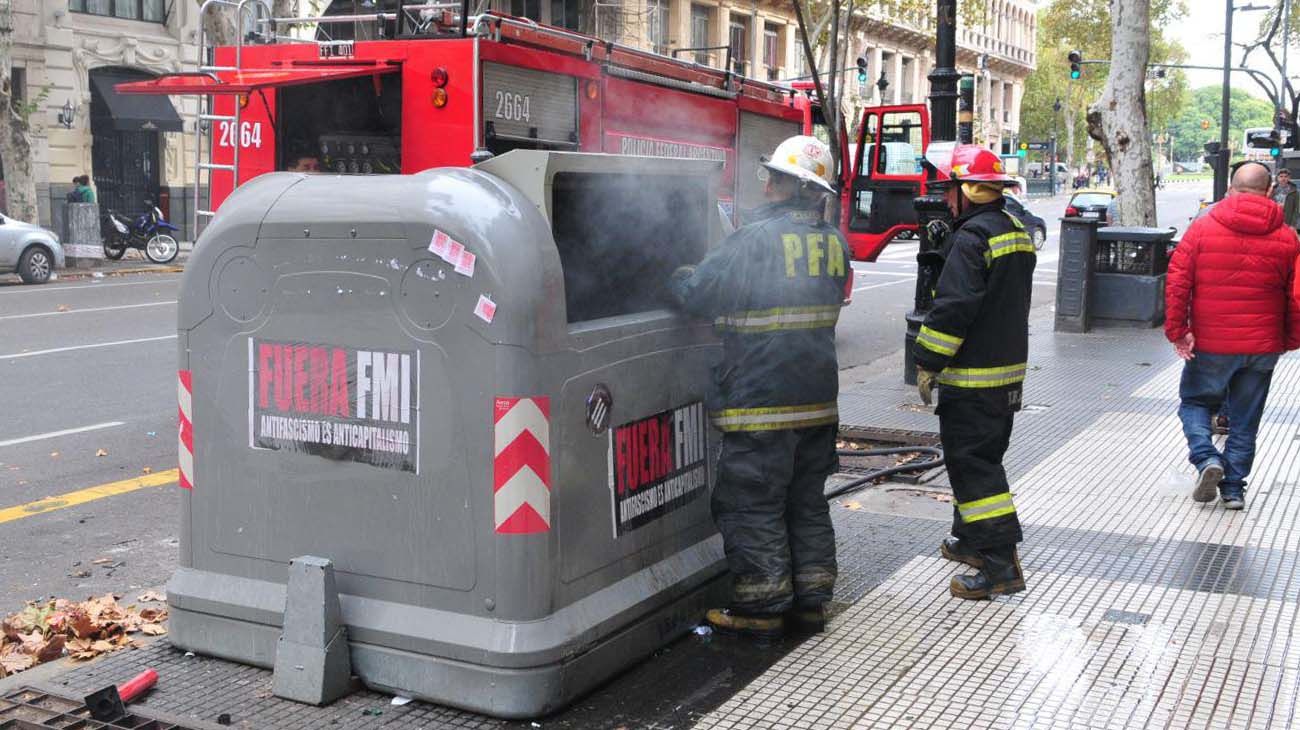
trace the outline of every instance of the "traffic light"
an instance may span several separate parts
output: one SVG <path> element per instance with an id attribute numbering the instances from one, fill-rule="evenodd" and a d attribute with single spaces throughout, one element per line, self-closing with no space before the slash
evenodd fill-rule
<path id="1" fill-rule="evenodd" d="M 1070 79 L 1075 80 L 1081 78 L 1082 73 L 1081 66 L 1083 59 L 1080 51 L 1076 50 L 1069 52 L 1068 57 L 1070 64 Z"/>
<path id="2" fill-rule="evenodd" d="M 1220 163 L 1222 156 L 1222 148 L 1218 141 L 1204 143 L 1203 148 L 1205 153 L 1204 162 L 1216 168 Z"/>
<path id="3" fill-rule="evenodd" d="M 866 84 L 868 80 L 867 58 L 863 54 L 857 57 L 856 62 L 858 70 L 857 75 L 859 84 Z"/>
<path id="4" fill-rule="evenodd" d="M 1276 158 L 1281 156 L 1281 135 L 1277 129 L 1260 132 L 1254 132 L 1248 135 L 1247 140 L 1247 147 L 1255 149 L 1268 149 L 1270 156 Z"/>
<path id="5" fill-rule="evenodd" d="M 1203 119 L 1200 124 L 1202 130 L 1207 130 L 1210 128 L 1211 122 L 1207 119 Z"/>

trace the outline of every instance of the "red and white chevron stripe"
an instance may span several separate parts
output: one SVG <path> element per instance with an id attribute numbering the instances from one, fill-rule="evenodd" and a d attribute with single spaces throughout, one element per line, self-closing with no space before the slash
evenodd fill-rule
<path id="1" fill-rule="evenodd" d="M 179 438 L 178 450 L 179 462 L 179 486 L 186 489 L 193 489 L 194 460 L 193 454 L 192 397 L 192 375 L 190 370 L 178 370 Z"/>
<path id="2" fill-rule="evenodd" d="M 496 533 L 525 534 L 545 532 L 550 529 L 550 506 L 551 464 L 549 452 L 549 397 L 497 397 L 494 406 L 494 520 Z"/>

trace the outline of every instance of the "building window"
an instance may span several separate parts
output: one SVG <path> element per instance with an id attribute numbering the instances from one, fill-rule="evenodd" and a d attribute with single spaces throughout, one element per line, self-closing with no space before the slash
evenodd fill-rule
<path id="1" fill-rule="evenodd" d="M 665 0 L 660 0 L 657 4 L 651 7 L 649 19 L 650 23 L 649 39 L 655 52 L 664 55 L 669 55 L 670 24 L 669 7 Z"/>
<path id="2" fill-rule="evenodd" d="M 763 43 L 763 62 L 766 68 L 768 80 L 773 81 L 779 79 L 780 53 L 780 36 L 777 27 L 770 25 L 765 25 Z"/>
<path id="3" fill-rule="evenodd" d="M 802 32 L 796 32 L 795 37 L 794 61 L 795 77 L 802 78 L 809 76 L 803 38 Z"/>
<path id="4" fill-rule="evenodd" d="M 13 67 L 11 70 L 11 84 L 10 89 L 12 106 L 16 108 L 20 107 L 26 100 L 26 69 L 21 67 Z"/>
<path id="5" fill-rule="evenodd" d="M 749 18 L 744 16 L 738 16 L 732 15 L 729 30 L 729 43 L 733 74 L 746 75 L 746 63 L 749 57 L 748 51 L 749 45 Z"/>
<path id="6" fill-rule="evenodd" d="M 166 22 L 165 0 L 69 0 L 69 10 L 75 12 L 128 19 L 162 23 Z"/>
<path id="7" fill-rule="evenodd" d="M 550 9 L 550 25 L 577 31 L 580 27 L 579 4 L 576 0 L 551 0 Z"/>
<path id="8" fill-rule="evenodd" d="M 542 21 L 540 0 L 511 0 L 510 7 L 511 14 L 519 17 L 523 17 L 540 22 Z"/>
<path id="9" fill-rule="evenodd" d="M 699 49 L 710 46 L 710 18 L 711 12 L 708 7 L 699 5 L 691 5 L 691 47 Z M 695 62 L 704 65 L 710 65 L 710 54 L 706 51 L 695 51 Z"/>

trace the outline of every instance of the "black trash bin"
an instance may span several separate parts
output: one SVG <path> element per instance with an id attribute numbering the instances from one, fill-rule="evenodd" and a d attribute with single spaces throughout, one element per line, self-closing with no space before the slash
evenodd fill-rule
<path id="1" fill-rule="evenodd" d="M 1093 255 L 1093 269 L 1089 295 L 1089 306 L 1092 319 L 1104 323 L 1154 327 L 1163 323 L 1165 315 L 1164 292 L 1170 245 L 1177 229 L 1114 226 L 1098 228 Z"/>

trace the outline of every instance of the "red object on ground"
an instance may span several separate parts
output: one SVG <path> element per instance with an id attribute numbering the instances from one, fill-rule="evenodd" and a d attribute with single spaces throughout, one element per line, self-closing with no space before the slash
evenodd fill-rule
<path id="1" fill-rule="evenodd" d="M 157 684 L 159 676 L 155 669 L 150 668 L 145 670 L 127 682 L 119 686 L 118 691 L 123 702 L 130 702 L 146 692 Z"/>
<path id="2" fill-rule="evenodd" d="M 1215 354 L 1270 354 L 1300 348 L 1300 302 L 1295 295 L 1297 258 L 1300 254 L 1300 240 L 1294 230 L 1284 225 L 1282 209 L 1266 196 L 1241 193 L 1228 196 L 1191 225 L 1174 252 L 1168 270 L 1166 286 L 1166 337 L 1173 342 L 1191 332 L 1195 336 L 1195 350 Z"/>

